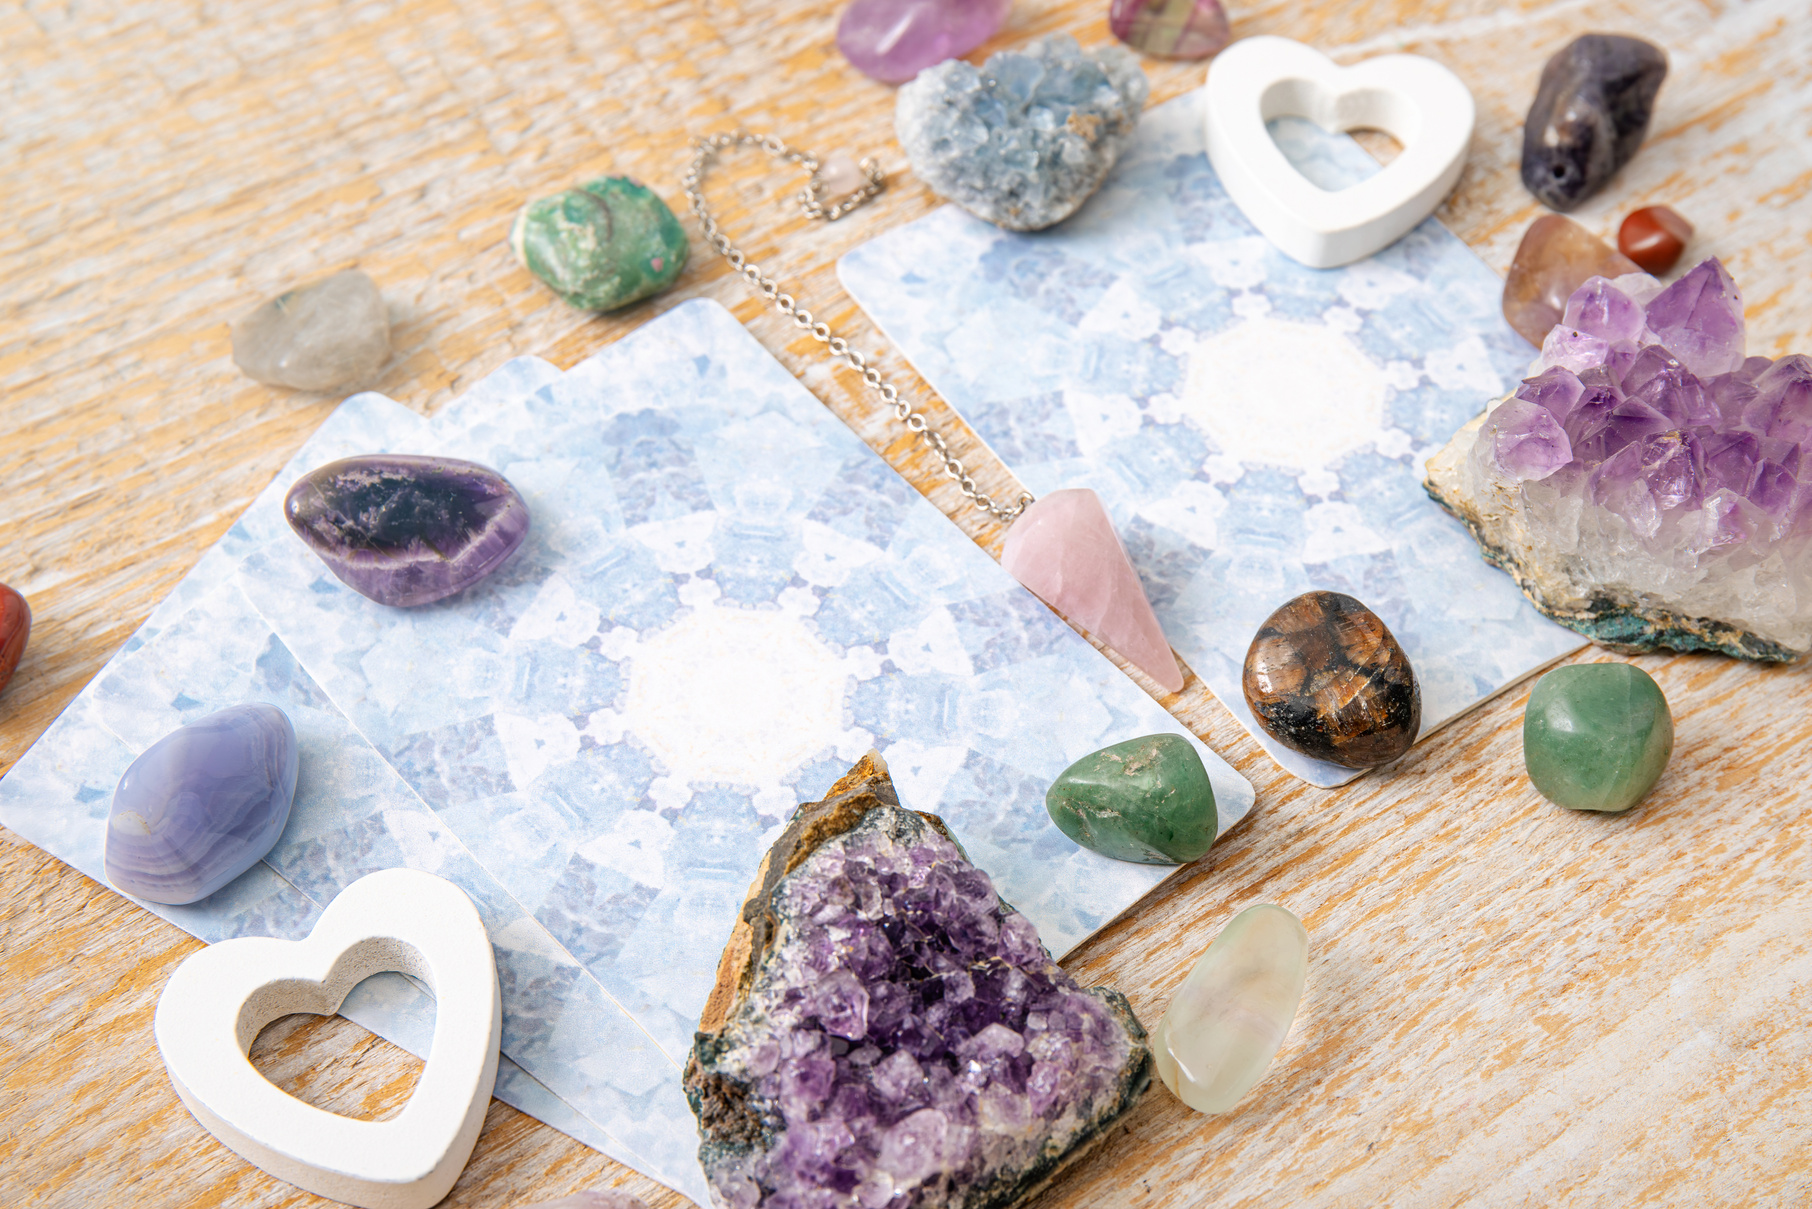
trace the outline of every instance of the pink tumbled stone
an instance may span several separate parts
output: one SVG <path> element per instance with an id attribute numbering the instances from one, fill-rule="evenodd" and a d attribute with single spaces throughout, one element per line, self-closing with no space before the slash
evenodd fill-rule
<path id="1" fill-rule="evenodd" d="M 921 70 L 973 50 L 999 30 L 1008 12 L 1010 0 L 853 0 L 838 25 L 837 44 L 847 59 L 862 72 L 882 82 L 897 84 L 912 80 Z"/>
<path id="2" fill-rule="evenodd" d="M 1116 38 L 1141 53 L 1158 58 L 1185 60 L 1202 59 L 1217 53 L 1231 40 L 1230 24 L 1220 0 L 1112 0 L 1109 16 L 1110 28 Z"/>
<path id="3" fill-rule="evenodd" d="M 1025 587 L 1156 680 L 1169 693 L 1183 688 L 1183 677 L 1130 559 L 1095 491 L 1085 488 L 1057 490 L 1035 501 L 1008 531 L 1000 564 Z"/>

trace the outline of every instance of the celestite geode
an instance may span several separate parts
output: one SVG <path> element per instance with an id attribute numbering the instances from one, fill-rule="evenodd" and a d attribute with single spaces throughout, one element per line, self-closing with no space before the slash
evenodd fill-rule
<path id="1" fill-rule="evenodd" d="M 1710 649 L 1754 660 L 1785 661 L 1812 651 L 1812 464 L 1801 453 L 1812 440 L 1812 356 L 1746 357 L 1742 297 L 1722 264 L 1706 260 L 1667 288 L 1645 274 L 1590 279 L 1571 296 L 1562 322 L 1550 331 L 1529 379 L 1460 431 L 1427 465 L 1428 493 L 1469 526 L 1488 559 L 1511 573 L 1531 601 L 1548 616 L 1615 650 Z"/>
<path id="2" fill-rule="evenodd" d="M 995 53 L 981 69 L 956 58 L 926 69 L 898 91 L 895 130 L 915 172 L 936 192 L 981 218 L 1010 230 L 1033 231 L 1052 225 L 1071 215 L 1098 188 L 1132 138 L 1150 88 L 1132 52 L 1116 45 L 1085 52 L 1069 35 L 1051 35 L 1021 50 Z"/>
<path id="3" fill-rule="evenodd" d="M 734 1209 L 854 1206 L 912 1209 L 1003 1209 L 1021 1204 L 1102 1136 L 1149 1088 L 1153 1064 L 1145 1033 L 1118 991 L 1081 989 L 1049 956 L 1030 922 L 999 899 L 987 875 L 970 863 L 937 817 L 902 809 L 880 758 L 870 755 L 821 801 L 802 808 L 765 858 L 723 958 L 685 1074 L 686 1092 L 701 1125 L 700 1157 L 718 1204 Z"/>

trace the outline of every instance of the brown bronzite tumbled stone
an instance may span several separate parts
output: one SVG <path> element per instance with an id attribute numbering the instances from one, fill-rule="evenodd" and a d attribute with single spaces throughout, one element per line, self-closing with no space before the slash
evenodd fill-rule
<path id="1" fill-rule="evenodd" d="M 969 861 L 939 818 L 901 808 L 884 764 L 871 752 L 820 801 L 802 807 L 765 857 L 732 930 L 685 1072 L 683 1085 L 700 1125 L 700 1161 L 722 1209 L 839 1206 L 903 1209 L 1010 1209 L 1021 1205 L 1107 1134 L 1149 1089 L 1153 1061 L 1146 1035 L 1122 994 L 1105 988 L 1084 989 L 1048 955 L 1030 921 L 999 899 L 987 875 Z"/>
<path id="2" fill-rule="evenodd" d="M 1243 688 L 1246 702 L 1266 734 L 1303 755 L 1352 768 L 1370 768 L 1398 758 L 1413 744 L 1420 727 L 1421 703 L 1418 683 L 1404 650 L 1381 619 L 1357 599 L 1337 592 L 1313 591 L 1291 599 L 1268 618 L 1254 638 L 1244 663 Z"/>

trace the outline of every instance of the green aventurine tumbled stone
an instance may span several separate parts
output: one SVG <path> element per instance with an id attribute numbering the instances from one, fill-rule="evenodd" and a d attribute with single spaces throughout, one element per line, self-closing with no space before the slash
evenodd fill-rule
<path id="1" fill-rule="evenodd" d="M 1561 667 L 1543 677 L 1535 686 L 1525 711 L 1523 734 L 1525 764 L 1530 779 L 1543 795 L 1562 807 L 1620 813 L 1637 803 L 1659 779 L 1672 753 L 1674 733 L 1671 712 L 1660 688 L 1648 674 L 1631 664 L 1613 662 Z"/>
<path id="2" fill-rule="evenodd" d="M 1217 832 L 1217 811 L 1211 783 L 1199 755 L 1188 741 L 1177 734 L 1155 734 L 1118 743 L 1081 758 L 1059 775 L 1046 794 L 1047 809 L 1060 830 L 1076 843 L 1116 859 L 1149 864 L 1177 864 L 1195 860 L 1209 849 Z"/>
<path id="3" fill-rule="evenodd" d="M 527 203 L 511 230 L 511 245 L 526 267 L 572 306 L 602 312 L 618 308 L 665 289 L 677 279 L 687 259 L 689 247 L 685 232 L 667 205 L 649 189 L 628 177 L 608 177 Z"/>

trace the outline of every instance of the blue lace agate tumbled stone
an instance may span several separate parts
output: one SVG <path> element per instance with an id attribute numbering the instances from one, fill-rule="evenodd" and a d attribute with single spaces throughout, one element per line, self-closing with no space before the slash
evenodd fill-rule
<path id="1" fill-rule="evenodd" d="M 389 454 L 352 457 L 320 467 L 297 481 L 285 498 L 285 516 L 292 528 L 340 580 L 365 596 L 386 605 L 409 606 L 432 602 L 461 591 L 498 568 L 527 536 L 531 518 L 525 501 L 510 483 L 494 470 L 455 458 Z"/>
<path id="2" fill-rule="evenodd" d="M 181 728 L 152 745 L 135 760 L 118 783 L 108 819 L 104 856 L 106 875 L 118 890 L 150 901 L 174 905 L 191 903 L 209 896 L 261 859 L 278 840 L 288 819 L 298 777 L 298 749 L 293 727 L 282 709 L 253 702 L 222 710 Z"/>

